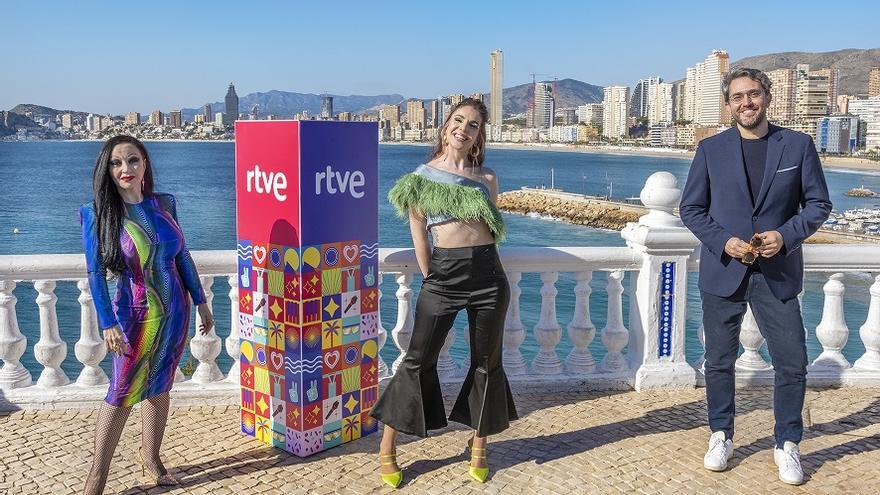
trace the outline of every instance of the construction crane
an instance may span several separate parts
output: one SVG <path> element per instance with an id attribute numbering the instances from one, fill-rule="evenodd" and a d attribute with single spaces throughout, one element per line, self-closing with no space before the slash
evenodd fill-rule
<path id="1" fill-rule="evenodd" d="M 526 120 L 527 126 L 535 127 L 534 117 L 535 105 L 535 94 L 534 90 L 536 82 L 536 77 L 540 76 L 552 78 L 551 87 L 551 96 L 552 100 L 550 121 L 552 126 L 555 119 L 556 85 L 558 78 L 557 76 L 551 74 L 537 73 L 529 73 L 532 77 L 532 83 L 528 88 L 526 100 Z"/>

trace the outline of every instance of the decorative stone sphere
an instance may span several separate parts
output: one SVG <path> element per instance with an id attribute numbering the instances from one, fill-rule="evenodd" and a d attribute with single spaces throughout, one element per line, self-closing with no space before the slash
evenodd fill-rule
<path id="1" fill-rule="evenodd" d="M 672 173 L 664 171 L 654 172 L 647 180 L 640 194 L 640 198 L 643 204 L 650 210 L 656 210 L 665 211 L 671 213 L 676 206 L 677 208 L 681 195 L 681 191 L 677 186 L 677 179 Z"/>

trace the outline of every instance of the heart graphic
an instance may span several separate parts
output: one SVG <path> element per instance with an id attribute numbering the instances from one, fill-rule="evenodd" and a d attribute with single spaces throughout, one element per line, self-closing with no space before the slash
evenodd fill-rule
<path id="1" fill-rule="evenodd" d="M 277 370 L 282 368 L 283 364 L 283 355 L 279 353 L 272 353 L 271 355 L 271 359 L 273 367 Z"/>
<path id="2" fill-rule="evenodd" d="M 335 369 L 338 363 L 340 358 L 340 354 L 338 350 L 332 351 L 325 354 L 324 359 L 326 363 L 330 369 Z"/>
<path id="3" fill-rule="evenodd" d="M 344 247 L 343 251 L 343 255 L 348 262 L 350 263 L 354 261 L 358 255 L 358 246 L 354 245 L 349 245 Z M 254 250 L 255 254 L 256 254 L 256 249 Z"/>
<path id="4" fill-rule="evenodd" d="M 255 246 L 253 250 L 254 257 L 256 261 L 261 265 L 265 260 L 267 252 L 265 247 L 261 246 Z"/>

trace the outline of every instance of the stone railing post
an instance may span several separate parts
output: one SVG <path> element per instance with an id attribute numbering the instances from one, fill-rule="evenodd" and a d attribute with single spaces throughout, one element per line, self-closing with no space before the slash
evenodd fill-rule
<path id="1" fill-rule="evenodd" d="M 397 274 L 396 280 L 398 287 L 396 294 L 398 301 L 398 311 L 396 324 L 392 331 L 392 338 L 401 353 L 392 364 L 392 375 L 396 370 L 405 357 L 412 335 L 414 323 L 414 309 L 412 301 L 413 293 L 411 286 L 413 281 L 413 274 L 410 272 Z"/>
<path id="2" fill-rule="evenodd" d="M 558 291 L 554 286 L 558 278 L 558 272 L 541 272 L 540 277 L 543 283 L 540 293 L 542 298 L 540 318 L 534 329 L 535 338 L 540 348 L 533 361 L 532 367 L 533 373 L 541 375 L 558 374 L 562 373 L 562 364 L 556 352 L 556 348 L 561 339 L 562 331 L 557 321 L 556 304 L 556 298 Z"/>
<path id="3" fill-rule="evenodd" d="M 450 350 L 456 339 L 456 331 L 454 325 L 449 331 L 445 339 L 438 356 L 437 367 L 438 377 L 443 381 L 447 381 L 459 375 L 459 368 L 450 354 Z M 462 370 L 466 371 L 468 364 L 466 361 L 462 366 Z M 466 335 L 469 329 L 465 326 L 464 331 Z"/>
<path id="4" fill-rule="evenodd" d="M 592 279 L 592 271 L 576 272 L 575 277 L 577 283 L 574 289 L 575 295 L 575 307 L 572 320 L 567 329 L 569 337 L 573 347 L 568 356 L 565 363 L 565 369 L 570 373 L 588 373 L 595 370 L 596 363 L 589 349 L 589 345 L 595 337 L 596 330 L 591 320 L 589 306 L 591 290 L 590 283 Z"/>
<path id="5" fill-rule="evenodd" d="M 228 295 L 230 302 L 230 334 L 225 340 L 225 348 L 227 355 L 232 359 L 232 364 L 225 378 L 229 381 L 238 384 L 240 380 L 241 331 L 241 327 L 238 296 L 238 273 L 227 277 L 230 288 Z"/>
<path id="6" fill-rule="evenodd" d="M 868 312 L 865 323 L 860 328 L 859 334 L 865 349 L 865 354 L 854 363 L 854 368 L 861 370 L 880 371 L 880 275 L 876 275 L 875 281 L 869 289 L 870 297 L 870 303 Z"/>
<path id="7" fill-rule="evenodd" d="M 624 291 L 622 283 L 624 276 L 624 271 L 615 271 L 608 274 L 606 291 L 608 300 L 606 325 L 601 332 L 601 341 L 606 349 L 606 353 L 599 367 L 600 371 L 606 373 L 619 373 L 627 370 L 629 366 L 622 352 L 629 342 L 629 332 L 623 323 L 622 308 L 622 295 Z"/>
<path id="8" fill-rule="evenodd" d="M 842 350 L 848 339 L 849 331 L 844 318 L 844 299 L 845 287 L 843 283 L 844 274 L 836 273 L 831 275 L 823 288 L 824 292 L 824 298 L 822 318 L 816 329 L 816 335 L 823 348 L 823 352 L 813 361 L 811 368 L 815 371 L 822 369 L 833 373 L 850 367 L 850 364 L 843 355 Z"/>
<path id="9" fill-rule="evenodd" d="M 390 371 L 380 352 L 383 350 L 388 338 L 388 333 L 382 323 L 382 302 L 383 293 L 381 289 L 384 273 L 380 272 L 378 274 L 376 285 L 378 293 L 377 313 L 378 317 L 377 325 L 378 347 L 379 352 L 377 356 L 379 373 L 379 377 L 382 378 L 390 376 Z"/>
<path id="10" fill-rule="evenodd" d="M 57 283 L 53 280 L 38 280 L 34 282 L 34 286 L 38 293 L 36 300 L 39 308 L 40 322 L 40 338 L 34 347 L 35 359 L 45 367 L 37 381 L 37 386 L 48 387 L 55 387 L 68 384 L 70 380 L 60 367 L 66 356 L 67 350 L 67 344 L 60 339 L 56 309 L 57 296 L 53 293 Z"/>
<path id="11" fill-rule="evenodd" d="M 744 351 L 736 361 L 735 365 L 737 370 L 742 372 L 746 372 L 745 376 L 767 371 L 772 369 L 772 366 L 765 361 L 759 352 L 765 341 L 760 331 L 750 306 L 748 305 L 741 324 L 740 337 L 740 342 L 743 347 Z"/>
<path id="12" fill-rule="evenodd" d="M 96 312 L 87 279 L 81 279 L 76 283 L 80 293 L 78 299 L 81 314 L 80 329 L 80 338 L 74 347 L 76 359 L 84 366 L 76 381 L 76 385 L 87 386 L 100 385 L 108 382 L 108 377 L 99 365 L 106 355 L 107 351 L 105 343 L 99 332 L 97 321 Z"/>
<path id="13" fill-rule="evenodd" d="M 640 390 L 647 388 L 694 387 L 696 383 L 695 371 L 685 360 L 686 297 L 687 291 L 687 262 L 699 242 L 673 213 L 679 202 L 681 195 L 675 176 L 668 172 L 656 172 L 648 178 L 640 195 L 641 202 L 650 210 L 635 223 L 629 223 L 620 234 L 631 248 L 643 254 L 641 268 L 632 281 L 630 303 L 630 328 L 632 336 L 629 346 L 629 355 L 635 371 L 635 389 Z"/>
<path id="14" fill-rule="evenodd" d="M 221 380 L 225 377 L 216 363 L 216 359 L 221 351 L 221 340 L 216 333 L 216 325 L 203 335 L 198 329 L 202 323 L 201 315 L 196 311 L 195 318 L 195 333 L 190 342 L 190 349 L 192 354 L 199 362 L 192 376 L 194 383 L 208 383 Z M 212 288 L 214 276 L 199 276 L 206 298 L 206 303 L 213 313 L 213 295 Z"/>
<path id="15" fill-rule="evenodd" d="M 521 320 L 520 311 L 520 301 L 521 291 L 519 284 L 523 273 L 516 271 L 508 271 L 507 276 L 510 289 L 510 300 L 506 316 L 503 340 L 503 366 L 508 376 L 525 375 L 528 371 L 528 367 L 520 349 L 525 340 L 525 328 Z"/>
<path id="16" fill-rule="evenodd" d="M 17 284 L 11 280 L 0 280 L 0 357 L 3 361 L 3 366 L 0 370 L 0 389 L 11 389 L 30 386 L 33 382 L 30 372 L 19 362 L 27 347 L 27 340 L 19 329 L 16 311 L 17 297 L 12 293 Z"/>

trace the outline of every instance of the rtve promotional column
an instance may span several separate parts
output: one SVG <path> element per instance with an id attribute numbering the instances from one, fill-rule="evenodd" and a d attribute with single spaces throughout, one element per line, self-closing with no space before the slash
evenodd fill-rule
<path id="1" fill-rule="evenodd" d="M 244 433 L 300 456 L 306 456 L 377 431 L 377 423 L 368 415 L 378 395 L 378 133 L 376 123 L 317 121 L 240 121 L 235 123 L 238 260 L 239 321 L 241 338 L 241 428 Z"/>

